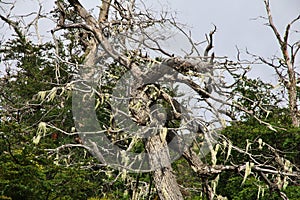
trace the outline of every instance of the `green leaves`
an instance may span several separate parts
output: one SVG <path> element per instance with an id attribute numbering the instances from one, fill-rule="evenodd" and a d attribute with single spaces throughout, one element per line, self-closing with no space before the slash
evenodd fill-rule
<path id="1" fill-rule="evenodd" d="M 234 101 L 239 105 L 254 113 L 254 115 L 261 119 L 266 119 L 269 115 L 275 106 L 276 107 L 281 100 L 277 95 L 276 97 L 276 92 L 274 91 L 274 87 L 270 84 L 266 83 L 259 79 L 252 79 L 245 77 L 239 79 L 232 92 L 234 96 Z M 236 115 L 240 115 L 242 119 L 249 119 L 249 116 L 239 110 L 235 107 L 232 107 Z"/>

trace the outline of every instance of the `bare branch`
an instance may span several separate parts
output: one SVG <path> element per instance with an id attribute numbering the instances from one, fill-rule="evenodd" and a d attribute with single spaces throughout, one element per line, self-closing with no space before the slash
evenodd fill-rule
<path id="1" fill-rule="evenodd" d="M 269 0 L 264 0 L 265 5 L 268 17 L 269 25 L 272 29 L 277 39 L 280 44 L 280 46 L 284 45 L 284 41 L 282 40 L 281 36 L 276 27 L 273 21 L 272 15 L 271 12 Z"/>
<path id="2" fill-rule="evenodd" d="M 214 29 L 209 33 L 209 37 L 207 37 L 206 35 L 208 44 L 205 50 L 204 55 L 205 57 L 209 57 L 208 56 L 209 51 L 213 48 L 213 36 L 214 34 L 217 30 L 216 26 L 214 24 Z"/>
<path id="3" fill-rule="evenodd" d="M 100 11 L 98 21 L 100 23 L 107 21 L 109 12 L 109 8 L 112 0 L 102 0 L 102 4 L 100 8 Z"/>
<path id="4" fill-rule="evenodd" d="M 22 32 L 20 27 L 19 26 L 17 22 L 13 21 L 6 17 L 1 14 L 0 15 L 0 19 L 7 23 L 7 24 L 13 28 L 15 32 L 21 40 L 21 42 L 25 42 L 25 36 Z"/>

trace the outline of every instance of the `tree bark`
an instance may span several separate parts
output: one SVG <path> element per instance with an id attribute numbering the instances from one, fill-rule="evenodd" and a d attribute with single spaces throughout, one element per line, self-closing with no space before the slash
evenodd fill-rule
<path id="1" fill-rule="evenodd" d="M 289 81 L 287 84 L 288 95 L 289 101 L 289 107 L 292 120 L 292 123 L 294 127 L 299 127 L 298 111 L 297 102 L 297 88 L 296 84 L 297 84 L 295 72 L 295 70 L 293 66 L 290 62 L 290 61 L 289 57 L 285 57 L 285 61 L 288 67 L 288 71 Z M 286 51 L 285 53 L 287 53 Z"/>
<path id="2" fill-rule="evenodd" d="M 157 190 L 159 196 L 161 200 L 179 200 L 183 199 L 183 197 L 180 191 L 178 184 L 177 184 L 175 175 L 172 172 L 172 170 L 166 141 L 161 139 L 159 135 L 155 135 L 148 140 L 146 144 L 146 148 L 150 155 L 150 161 L 152 165 L 152 166 L 156 167 L 161 165 L 161 167 L 157 168 L 153 173 L 153 181 Z"/>
<path id="3" fill-rule="evenodd" d="M 177 183 L 171 167 L 169 156 L 169 152 L 165 150 L 168 148 L 161 148 L 166 146 L 166 141 L 162 141 L 159 135 L 154 135 L 156 136 L 151 137 L 146 144 L 146 148 L 149 154 L 151 154 L 150 159 L 154 167 L 155 166 L 159 166 L 159 164 L 163 164 L 162 168 L 157 168 L 153 173 L 153 180 L 158 193 L 161 200 L 179 200 L 183 199 L 181 192 Z M 136 77 L 141 77 L 140 72 L 137 67 L 133 64 L 126 64 L 127 60 L 123 59 L 121 55 L 116 55 L 107 39 L 104 36 L 101 29 L 101 22 L 106 21 L 108 17 L 109 8 L 111 0 L 103 1 L 101 7 L 98 21 L 91 15 L 87 11 L 79 2 L 78 0 L 69 0 L 69 2 L 84 20 L 88 26 L 87 28 L 94 34 L 95 39 L 91 42 L 88 54 L 87 55 L 84 64 L 85 67 L 89 68 L 94 65 L 96 60 L 95 58 L 97 51 L 97 47 L 99 43 L 106 52 L 110 55 L 115 59 L 121 62 L 126 66 L 130 66 L 132 71 Z M 98 24 L 100 21 L 100 25 Z"/>
<path id="4" fill-rule="evenodd" d="M 102 0 L 102 4 L 100 8 L 99 19 L 98 18 L 99 23 L 103 22 L 108 20 L 109 9 L 111 2 L 111 0 Z"/>
<path id="5" fill-rule="evenodd" d="M 292 119 L 292 125 L 295 127 L 299 127 L 300 123 L 298 117 L 297 94 L 297 86 L 296 73 L 294 65 L 293 53 L 294 53 L 292 48 L 291 51 L 291 57 L 288 50 L 289 46 L 288 41 L 290 28 L 293 23 L 300 19 L 300 15 L 289 24 L 287 26 L 284 33 L 283 38 L 277 29 L 273 21 L 272 12 L 271 14 L 270 4 L 269 0 L 264 0 L 265 6 L 267 12 L 269 24 L 272 30 L 275 35 L 278 42 L 280 46 L 284 64 L 287 68 L 288 79 L 287 77 L 285 80 L 285 78 L 281 73 L 276 70 L 280 78 L 284 80 L 284 85 L 286 88 L 288 92 L 288 97 L 290 114 Z M 274 69 L 275 68 L 277 67 L 273 65 Z"/>

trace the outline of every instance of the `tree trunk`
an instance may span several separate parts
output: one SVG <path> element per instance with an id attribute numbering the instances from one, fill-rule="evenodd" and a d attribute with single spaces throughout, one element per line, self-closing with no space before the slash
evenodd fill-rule
<path id="1" fill-rule="evenodd" d="M 158 168 L 153 172 L 153 180 L 159 196 L 161 200 L 179 200 L 183 199 L 183 197 L 181 193 L 174 174 L 173 175 L 170 161 L 169 154 L 166 141 L 162 141 L 160 136 L 159 135 L 155 135 L 148 140 L 146 144 L 146 148 L 147 150 L 150 155 L 150 161 L 153 167 L 157 168 L 155 167 L 162 166 Z"/>
<path id="2" fill-rule="evenodd" d="M 298 111 L 297 102 L 297 88 L 296 84 L 297 84 L 295 72 L 295 70 L 293 66 L 288 57 L 285 56 L 285 61 L 288 67 L 288 71 L 289 81 L 287 84 L 288 95 L 289 101 L 289 108 L 292 120 L 292 125 L 295 127 L 299 127 Z"/>
<path id="3" fill-rule="evenodd" d="M 268 16 L 269 25 L 271 28 L 276 37 L 281 49 L 281 51 L 283 58 L 284 65 L 287 69 L 288 78 L 276 69 L 278 67 L 272 64 L 270 65 L 274 67 L 274 68 L 279 76 L 279 78 L 284 81 L 283 82 L 285 87 L 288 91 L 288 96 L 290 115 L 292 119 L 292 125 L 295 127 L 299 127 L 300 123 L 298 118 L 297 95 L 297 88 L 296 84 L 297 84 L 295 67 L 294 64 L 294 59 L 296 55 L 298 50 L 294 50 L 291 46 L 293 46 L 288 44 L 288 41 L 291 25 L 298 20 L 299 20 L 299 17 L 295 19 L 290 23 L 287 26 L 284 33 L 283 38 L 277 29 L 273 21 L 269 0 L 264 0 L 265 6 Z M 288 49 L 288 48 L 290 47 L 290 53 Z"/>
<path id="4" fill-rule="evenodd" d="M 150 159 L 153 165 L 151 166 L 158 166 L 162 163 L 163 167 L 159 167 L 155 169 L 153 177 L 154 182 L 160 198 L 162 200 L 179 200 L 183 199 L 182 195 L 179 188 L 172 170 L 169 157 L 169 153 L 166 146 L 167 145 L 166 141 L 162 141 L 159 135 L 155 135 L 148 140 L 146 144 L 146 149 L 150 155 Z M 120 55 L 116 55 L 110 44 L 104 36 L 101 29 L 100 30 L 97 23 L 100 23 L 107 20 L 111 0 L 102 1 L 102 5 L 101 7 L 98 21 L 93 18 L 87 11 L 79 2 L 78 0 L 69 0 L 69 2 L 90 27 L 96 39 L 91 42 L 88 54 L 84 63 L 84 66 L 88 68 L 93 66 L 93 62 L 96 62 L 95 55 L 96 51 L 97 53 L 97 48 L 94 48 L 100 44 L 103 48 L 112 58 L 117 59 L 121 62 L 125 60 L 120 59 Z M 133 74 L 137 77 L 141 77 L 140 73 L 138 69 L 134 64 L 130 64 Z"/>

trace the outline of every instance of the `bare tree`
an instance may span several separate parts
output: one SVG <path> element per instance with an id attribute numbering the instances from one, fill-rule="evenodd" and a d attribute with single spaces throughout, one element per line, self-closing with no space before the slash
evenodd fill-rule
<path id="1" fill-rule="evenodd" d="M 276 38 L 280 48 L 281 57 L 276 57 L 270 61 L 269 61 L 262 57 L 258 56 L 261 61 L 265 64 L 273 68 L 278 76 L 280 83 L 282 83 L 284 87 L 288 92 L 288 100 L 289 108 L 293 126 L 299 127 L 299 117 L 298 104 L 297 89 L 298 77 L 299 75 L 297 71 L 296 60 L 298 52 L 300 48 L 299 41 L 293 43 L 290 41 L 291 31 L 291 27 L 300 20 L 300 16 L 298 16 L 294 19 L 286 26 L 283 34 L 280 33 L 273 20 L 272 13 L 271 14 L 270 4 L 269 0 L 264 0 L 266 11 L 267 13 L 268 25 L 272 30 Z"/>
<path id="2" fill-rule="evenodd" d="M 254 111 L 236 102 L 231 90 L 232 85 L 237 84 L 240 79 L 246 76 L 247 69 L 239 62 L 232 62 L 211 52 L 213 48 L 213 37 L 216 31 L 216 26 L 201 44 L 206 44 L 205 50 L 202 54 L 198 48 L 199 43 L 193 41 L 190 34 L 170 15 L 163 13 L 158 18 L 133 0 L 123 1 L 102 0 L 98 17 L 94 16 L 78 0 L 56 1 L 57 24 L 52 31 L 54 41 L 57 43 L 56 36 L 65 31 L 74 31 L 83 50 L 83 62 L 79 63 L 64 60 L 60 57 L 57 45 L 56 58 L 59 62 L 76 68 L 74 79 L 67 84 L 48 91 L 40 91 L 39 96 L 42 103 L 59 93 L 59 88 L 63 91 L 73 89 L 73 112 L 77 131 L 70 133 L 49 123 L 43 125 L 67 135 L 80 135 L 80 144 L 66 144 L 55 149 L 47 149 L 51 153 L 56 153 L 66 148 L 75 147 L 83 147 L 96 157 L 102 166 L 113 166 L 121 170 L 146 171 L 144 165 L 149 163 L 148 171 L 152 171 L 154 184 L 160 199 L 184 199 L 171 165 L 174 158 L 181 156 L 188 162 L 192 170 L 199 176 L 207 199 L 213 199 L 217 196 L 216 186 L 219 175 L 226 171 L 244 171 L 245 180 L 253 171 L 285 199 L 286 195 L 281 191 L 282 185 L 276 184 L 275 178 L 269 178 L 267 174 L 276 175 L 281 179 L 299 180 L 299 168 L 282 157 L 278 150 L 258 139 L 254 142 L 261 154 L 257 156 L 251 152 L 248 145 L 243 149 L 236 147 L 224 136 L 218 135 L 218 131 L 227 125 L 232 116 L 227 110 L 232 107 L 253 117 L 273 130 L 278 128 L 258 117 Z M 265 1 L 270 25 L 276 36 L 282 50 L 283 60 L 278 67 L 262 58 L 261 60 L 274 68 L 288 91 L 290 108 L 294 126 L 299 126 L 296 90 L 297 78 L 295 68 L 295 59 L 300 44 L 288 45 L 288 38 L 290 27 L 299 17 L 287 26 L 284 38 L 281 37 L 273 23 L 268 0 Z M 111 122 L 100 127 L 93 119 L 93 112 L 102 102 L 108 103 L 111 108 Z M 185 50 L 183 56 L 177 55 L 163 45 L 171 38 L 175 38 L 177 33 L 188 42 L 190 49 Z M 248 158 L 246 163 L 227 163 L 231 151 L 235 151 Z M 14 29 L 20 38 L 24 36 L 16 22 L 0 14 L 1 19 Z M 191 92 L 184 100 L 176 97 L 176 82 L 185 85 L 184 94 Z M 143 158 L 138 155 L 131 157 L 126 154 L 131 154 L 136 143 L 143 143 Z M 228 85 L 224 79 L 224 73 L 234 76 L 235 83 Z M 227 157 L 224 163 L 219 162 L 217 156 L 221 148 Z M 254 104 L 267 112 L 262 103 L 258 100 Z M 114 75 L 115 68 L 123 72 L 116 79 Z M 107 145 L 100 134 L 110 139 L 111 144 Z M 210 154 L 211 160 L 207 162 L 203 161 L 206 153 Z M 285 67 L 288 73 L 288 78 L 278 68 Z M 109 91 L 104 87 L 115 84 L 113 92 Z M 191 147 L 193 142 L 198 148 L 197 152 Z M 167 81 L 172 85 L 167 87 L 163 84 Z M 204 142 L 199 142 L 199 138 L 204 138 Z M 165 106 L 152 106 L 159 103 Z M 173 126 L 167 123 L 174 121 Z M 291 48 L 291 56 L 287 51 Z"/>

